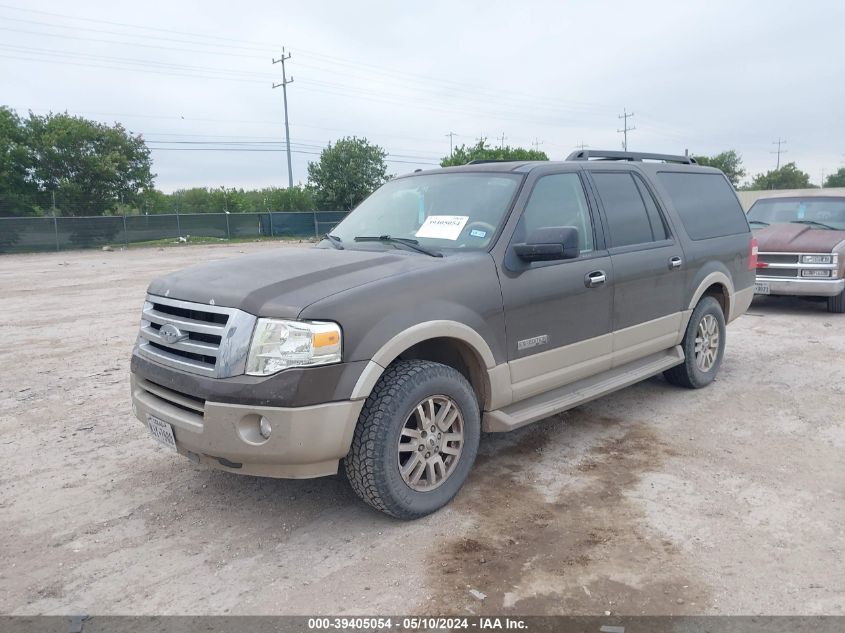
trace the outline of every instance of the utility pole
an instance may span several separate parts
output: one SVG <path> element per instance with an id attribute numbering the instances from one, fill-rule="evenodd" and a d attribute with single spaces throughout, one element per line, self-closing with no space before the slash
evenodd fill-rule
<path id="1" fill-rule="evenodd" d="M 580 150 L 584 150 L 584 149 L 589 147 L 589 145 L 584 143 L 583 140 L 581 143 L 574 146 Z"/>
<path id="2" fill-rule="evenodd" d="M 504 143 L 506 139 L 504 132 L 500 138 L 500 149 L 503 149 L 504 147 Z"/>
<path id="3" fill-rule="evenodd" d="M 618 129 L 617 132 L 619 133 L 623 133 L 623 150 L 626 151 L 628 150 L 628 132 L 637 129 L 633 126 L 629 127 L 628 124 L 628 119 L 634 116 L 634 113 L 627 113 L 627 110 L 623 108 L 623 115 L 619 115 L 618 118 L 624 121 L 623 125 L 623 129 Z"/>
<path id="4" fill-rule="evenodd" d="M 539 146 L 545 143 L 543 142 L 545 141 L 540 141 L 536 136 L 535 139 L 533 143 L 535 152 L 539 152 Z"/>
<path id="5" fill-rule="evenodd" d="M 780 165 L 781 154 L 787 152 L 787 149 L 782 149 L 782 145 L 786 145 L 787 141 L 782 139 L 779 137 L 777 141 L 773 141 L 772 144 L 777 146 L 777 150 L 769 153 L 777 154 L 776 170 L 779 169 Z"/>
<path id="6" fill-rule="evenodd" d="M 455 136 L 459 136 L 459 135 L 451 131 L 444 135 L 450 137 L 450 159 L 453 155 L 453 137 Z"/>
<path id="7" fill-rule="evenodd" d="M 291 58 L 291 53 L 285 53 L 285 48 L 282 46 L 282 54 L 280 59 L 272 59 L 273 64 L 282 63 L 282 73 L 283 79 L 281 83 L 272 83 L 272 89 L 282 87 L 283 91 L 284 112 L 285 134 L 289 188 L 293 187 L 290 141 L 288 114 L 288 108 L 286 88 L 288 84 L 293 83 L 294 80 L 292 76 L 288 80 L 286 73 L 285 61 Z"/>

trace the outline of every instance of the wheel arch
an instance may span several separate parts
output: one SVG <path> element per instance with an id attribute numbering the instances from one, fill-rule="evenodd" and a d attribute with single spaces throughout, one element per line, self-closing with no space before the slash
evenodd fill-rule
<path id="1" fill-rule="evenodd" d="M 729 276 L 725 273 L 721 271 L 712 271 L 705 276 L 698 283 L 688 306 L 690 313 L 704 296 L 712 296 L 720 303 L 726 322 L 732 321 L 732 311 L 734 308 L 734 289 L 733 284 Z"/>
<path id="2" fill-rule="evenodd" d="M 452 321 L 430 321 L 415 325 L 397 334 L 381 346 L 367 365 L 353 388 L 352 399 L 367 398 L 385 370 L 395 360 L 413 358 L 438 362 L 452 367 L 466 377 L 475 392 L 482 410 L 491 402 L 492 389 L 489 371 L 496 366 L 494 355 L 483 337 L 467 325 Z"/>

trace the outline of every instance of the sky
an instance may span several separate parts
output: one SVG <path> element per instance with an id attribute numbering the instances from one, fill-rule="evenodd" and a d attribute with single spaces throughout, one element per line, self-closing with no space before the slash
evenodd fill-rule
<path id="1" fill-rule="evenodd" d="M 165 191 L 197 186 L 250 188 L 287 185 L 283 99 L 280 83 L 282 46 L 291 56 L 286 63 L 294 183 L 307 181 L 307 166 L 329 142 L 345 136 L 364 137 L 386 149 L 392 175 L 435 166 L 450 150 L 450 135 L 457 146 L 485 138 L 491 143 L 538 148 L 560 160 L 583 144 L 593 149 L 621 149 L 622 112 L 629 112 L 628 149 L 634 151 L 710 154 L 733 148 L 740 153 L 750 176 L 776 167 L 776 140 L 785 140 L 781 163 L 793 161 L 815 181 L 845 165 L 845 59 L 842 46 L 843 2 L 611 1 L 602 0 L 498 2 L 491 0 L 404 2 L 295 1 L 115 2 L 32 0 L 0 0 L 0 103 L 24 113 L 66 112 L 109 123 L 118 122 L 143 137 L 151 148 L 157 187 Z"/>

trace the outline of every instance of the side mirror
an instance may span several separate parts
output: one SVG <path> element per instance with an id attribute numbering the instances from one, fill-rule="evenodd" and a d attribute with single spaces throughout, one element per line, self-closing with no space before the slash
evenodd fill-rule
<path id="1" fill-rule="evenodd" d="M 526 242 L 514 245 L 514 251 L 519 258 L 526 262 L 541 261 L 548 261 L 577 258 L 580 254 L 578 228 L 568 226 L 566 227 L 549 227 L 536 229 L 529 234 Z"/>

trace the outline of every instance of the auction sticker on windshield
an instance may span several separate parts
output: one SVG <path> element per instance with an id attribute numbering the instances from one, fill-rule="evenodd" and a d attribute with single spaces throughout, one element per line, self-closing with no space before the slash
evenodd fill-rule
<path id="1" fill-rule="evenodd" d="M 433 215 L 427 217 L 415 235 L 416 237 L 440 239 L 457 240 L 461 232 L 468 220 L 468 216 L 442 215 Z"/>

